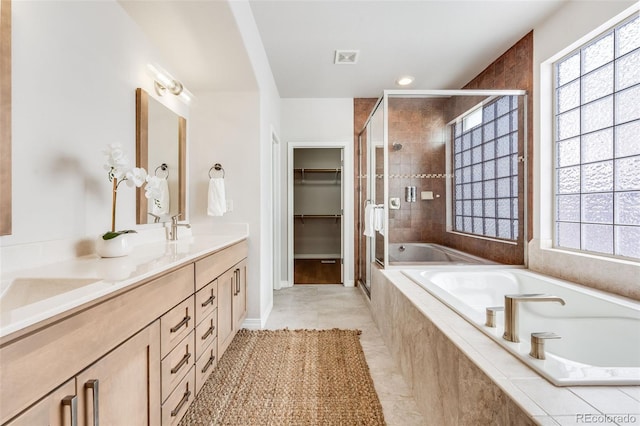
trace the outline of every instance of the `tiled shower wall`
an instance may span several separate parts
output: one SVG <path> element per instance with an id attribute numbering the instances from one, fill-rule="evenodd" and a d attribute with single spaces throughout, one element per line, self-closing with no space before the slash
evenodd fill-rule
<path id="1" fill-rule="evenodd" d="M 400 210 L 389 209 L 389 243 L 428 242 L 442 244 L 446 242 L 445 223 L 445 133 L 445 109 L 447 99 L 389 98 L 389 196 L 400 198 Z M 406 202 L 404 189 L 408 186 L 416 186 L 417 196 L 416 202 Z M 432 191 L 435 199 L 428 201 L 419 200 L 421 191 Z M 401 149 L 394 149 L 394 144 L 401 144 Z"/>
<path id="2" fill-rule="evenodd" d="M 399 176 L 389 180 L 390 196 L 401 198 L 401 209 L 389 211 L 389 242 L 432 242 L 442 244 L 505 264 L 522 264 L 524 260 L 524 247 L 522 233 L 517 245 L 491 241 L 446 232 L 445 179 L 437 176 L 445 173 L 445 144 L 444 125 L 450 118 L 450 112 L 444 116 L 442 99 L 392 99 L 389 103 L 389 154 L 390 174 Z M 468 89 L 519 89 L 528 91 L 527 114 L 528 144 L 526 148 L 529 164 L 533 164 L 532 86 L 533 82 L 533 33 L 531 31 L 463 88 Z M 368 114 L 365 109 L 373 104 L 371 99 L 354 99 L 355 111 L 361 110 L 360 114 L 355 114 L 355 129 L 361 130 Z M 409 185 L 416 186 L 418 200 L 414 203 L 406 203 L 404 195 L 405 188 Z M 528 186 L 526 193 L 530 207 L 532 202 L 532 168 L 529 166 Z M 420 191 L 433 191 L 435 199 L 431 201 L 420 201 Z M 529 239 L 532 234 L 532 219 L 529 215 L 527 226 Z M 394 152 L 392 143 L 402 143 L 402 149 Z M 426 178 L 406 177 L 415 175 L 432 175 Z M 524 199 L 520 199 L 521 213 Z"/>

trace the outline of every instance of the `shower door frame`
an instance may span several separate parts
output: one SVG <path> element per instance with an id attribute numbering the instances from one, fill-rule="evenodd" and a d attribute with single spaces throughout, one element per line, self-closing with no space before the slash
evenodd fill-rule
<path id="1" fill-rule="evenodd" d="M 388 180 L 389 168 L 389 140 L 388 115 L 389 97 L 396 97 L 411 98 L 465 96 L 523 96 L 525 100 L 524 105 L 524 123 L 523 132 L 526 138 L 528 130 L 527 113 L 527 90 L 511 89 L 477 90 L 473 89 L 445 90 L 395 90 L 385 90 L 374 106 L 359 134 L 360 135 L 367 129 L 374 114 L 378 108 L 383 107 L 383 140 L 384 170 L 383 174 L 384 212 L 384 257 L 381 266 L 385 268 L 390 268 L 388 257 L 389 219 L 388 204 L 389 184 Z M 524 187 L 523 202 L 523 245 L 525 265 L 527 265 L 528 237 L 528 149 L 526 145 L 533 142 L 525 139 L 525 144 L 523 148 L 524 166 L 522 179 Z M 375 253 L 371 253 L 373 244 L 367 239 L 365 246 L 360 248 L 360 252 L 364 251 L 364 255 L 366 259 L 366 270 L 365 279 L 369 279 L 372 263 L 376 262 Z M 366 174 L 370 177 L 368 185 L 375 185 L 375 170 L 371 170 L 371 152 L 360 155 L 366 155 L 368 160 Z M 367 143 L 368 151 L 371 151 L 371 144 Z M 360 202 L 366 202 L 367 197 L 363 201 L 361 195 Z M 446 200 L 450 199 L 449 193 Z M 369 188 L 366 188 L 368 194 Z"/>

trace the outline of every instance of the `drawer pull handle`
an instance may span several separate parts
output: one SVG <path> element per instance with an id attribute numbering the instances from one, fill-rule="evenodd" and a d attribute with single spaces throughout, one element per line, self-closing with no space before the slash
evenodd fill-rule
<path id="1" fill-rule="evenodd" d="M 233 273 L 232 281 L 233 291 L 233 296 L 236 296 L 237 294 L 237 270 L 234 270 Z"/>
<path id="2" fill-rule="evenodd" d="M 171 417 L 175 417 L 177 415 L 184 405 L 188 400 L 192 392 L 188 390 L 188 386 L 187 384 L 187 389 L 182 398 L 174 410 L 171 411 Z"/>
<path id="3" fill-rule="evenodd" d="M 170 329 L 171 333 L 174 333 L 178 331 L 183 326 L 187 326 L 188 328 L 188 322 L 190 321 L 191 317 L 188 315 L 186 315 L 182 320 L 182 321 Z"/>
<path id="4" fill-rule="evenodd" d="M 205 340 L 206 339 L 211 335 L 212 335 L 215 329 L 215 328 L 212 324 L 209 329 L 206 332 L 201 338 L 201 340 Z"/>
<path id="5" fill-rule="evenodd" d="M 214 299 L 215 301 L 215 296 L 211 295 L 208 299 L 201 304 L 202 307 L 205 307 L 210 304 L 213 304 Z"/>
<path id="6" fill-rule="evenodd" d="M 94 379 L 86 382 L 84 387 L 92 390 L 93 408 L 93 426 L 99 426 L 99 380 Z"/>
<path id="7" fill-rule="evenodd" d="M 234 272 L 235 285 L 234 288 L 234 296 L 237 296 L 240 292 L 240 270 L 238 267 Z"/>
<path id="8" fill-rule="evenodd" d="M 187 363 L 191 355 L 190 353 L 186 353 L 184 356 L 177 365 L 170 370 L 172 375 L 178 372 L 182 367 L 184 365 Z"/>
<path id="9" fill-rule="evenodd" d="M 62 399 L 62 405 L 65 406 L 69 405 L 71 414 L 70 419 L 71 426 L 77 426 L 77 397 L 72 395 L 70 396 L 66 396 L 66 397 Z"/>
<path id="10" fill-rule="evenodd" d="M 209 369 L 215 360 L 215 356 L 213 354 L 209 359 L 205 365 L 202 369 L 201 372 L 204 373 Z"/>
<path id="11" fill-rule="evenodd" d="M 321 260 L 321 264 L 334 264 L 337 262 L 334 260 Z"/>

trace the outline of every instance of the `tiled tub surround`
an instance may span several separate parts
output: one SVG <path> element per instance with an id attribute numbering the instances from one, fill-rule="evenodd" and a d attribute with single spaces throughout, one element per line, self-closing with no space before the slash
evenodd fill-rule
<path id="1" fill-rule="evenodd" d="M 420 265 L 437 265 L 470 264 L 494 264 L 494 262 L 437 244 L 427 243 L 411 243 L 405 244 L 395 243 L 389 245 L 389 260 L 391 265 L 395 265 L 410 266 L 414 267 Z"/>
<path id="2" fill-rule="evenodd" d="M 449 267 L 423 270 L 405 270 L 403 273 L 466 319 L 481 331 L 496 341 L 554 384 L 559 386 L 574 385 L 640 385 L 640 303 L 598 292 L 563 281 L 522 269 L 489 269 Z M 562 298 L 564 306 L 556 301 L 529 303 L 525 300 L 518 302 L 518 317 L 515 330 L 519 335 L 519 343 L 509 342 L 503 338 L 505 319 L 504 311 L 496 312 L 495 327 L 486 327 L 486 307 L 504 306 L 505 296 L 509 294 L 542 294 Z M 546 360 L 539 360 L 530 356 L 532 332 L 555 332 L 560 338 L 547 341 L 545 345 Z"/>
<path id="3" fill-rule="evenodd" d="M 525 425 L 529 424 L 560 425 L 582 424 L 588 415 L 630 415 L 620 424 L 640 424 L 640 386 L 609 386 L 555 387 L 528 367 L 398 270 L 381 270 L 375 267 L 373 272 L 371 308 L 374 318 L 391 353 L 412 391 L 419 408 L 430 424 L 455 425 Z"/>
<path id="4" fill-rule="evenodd" d="M 0 341 L 5 342 L 29 331 L 32 326 L 52 322 L 61 317 L 68 315 L 75 310 L 83 309 L 126 290 L 131 285 L 177 267 L 204 255 L 221 249 L 247 238 L 247 229 L 223 235 L 208 234 L 204 235 L 186 235 L 175 241 L 148 239 L 144 232 L 140 236 L 140 244 L 136 245 L 132 254 L 117 258 L 100 258 L 94 254 L 49 264 L 14 270 L 8 273 L 3 273 L 0 282 Z"/>

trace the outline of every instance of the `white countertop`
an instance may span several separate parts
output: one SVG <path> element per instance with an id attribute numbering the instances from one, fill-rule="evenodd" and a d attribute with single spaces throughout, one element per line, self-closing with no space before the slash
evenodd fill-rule
<path id="1" fill-rule="evenodd" d="M 62 316 L 78 307 L 90 306 L 92 302 L 159 274 L 192 261 L 204 255 L 214 252 L 247 238 L 249 233 L 240 231 L 224 235 L 199 235 L 187 236 L 177 241 L 156 241 L 137 245 L 130 255 L 117 258 L 101 258 L 94 254 L 66 261 L 30 269 L 19 270 L 2 276 L 0 286 L 0 339 L 11 340 L 11 335 L 42 322 Z"/>

